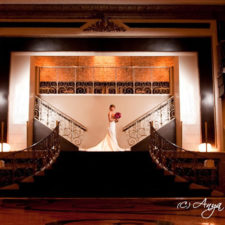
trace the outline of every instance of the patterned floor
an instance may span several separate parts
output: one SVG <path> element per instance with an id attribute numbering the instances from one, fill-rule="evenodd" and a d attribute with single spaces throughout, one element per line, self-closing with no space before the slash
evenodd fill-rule
<path id="1" fill-rule="evenodd" d="M 203 199 L 130 199 L 123 198 L 119 199 L 0 199 L 0 225 L 73 225 L 154 225 L 220 225 L 225 224 L 225 210 L 221 210 L 225 204 L 225 199 L 207 199 L 205 207 L 212 207 L 216 208 L 212 216 L 208 219 L 204 219 L 201 214 L 206 210 L 202 204 Z M 184 209 L 177 208 L 177 205 L 181 207 L 185 206 L 184 200 L 187 200 L 186 206 L 192 206 L 188 209 Z M 208 211 L 203 214 L 204 217 L 209 216 L 213 211 Z M 220 207 L 221 211 L 220 211 L 215 207 Z M 181 201 L 183 203 L 178 205 Z"/>

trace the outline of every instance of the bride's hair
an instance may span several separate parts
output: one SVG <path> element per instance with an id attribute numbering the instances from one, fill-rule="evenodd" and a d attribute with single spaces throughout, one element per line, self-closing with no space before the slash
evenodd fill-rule
<path id="1" fill-rule="evenodd" d="M 109 107 L 109 109 L 114 108 L 115 108 L 115 105 L 113 104 L 112 103 Z"/>

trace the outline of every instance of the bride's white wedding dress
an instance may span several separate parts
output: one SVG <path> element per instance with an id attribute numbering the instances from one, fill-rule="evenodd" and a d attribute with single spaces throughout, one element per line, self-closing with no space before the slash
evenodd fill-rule
<path id="1" fill-rule="evenodd" d="M 109 151 L 127 151 L 126 149 L 120 148 L 117 141 L 116 132 L 116 125 L 115 121 L 111 121 L 113 122 L 109 122 L 109 124 L 106 136 L 105 137 L 102 141 L 95 146 L 87 149 L 84 151 L 102 151 L 100 152 Z"/>

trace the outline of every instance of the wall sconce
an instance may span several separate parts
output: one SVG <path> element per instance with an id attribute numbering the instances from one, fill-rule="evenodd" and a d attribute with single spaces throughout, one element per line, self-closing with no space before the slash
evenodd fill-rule
<path id="1" fill-rule="evenodd" d="M 1 122 L 1 132 L 0 147 L 0 152 L 9 152 L 11 148 L 9 144 L 5 143 L 4 142 L 4 122 Z"/>
<path id="2" fill-rule="evenodd" d="M 212 151 L 212 147 L 210 143 L 208 143 L 208 129 L 207 122 L 205 122 L 205 143 L 200 144 L 199 147 L 199 151 L 202 152 L 210 152 Z M 204 167 L 207 168 L 215 168 L 215 161 L 212 159 L 207 159 L 205 160 L 204 161 Z"/>
<path id="3" fill-rule="evenodd" d="M 9 144 L 5 143 L 1 143 L 0 146 L 0 152 L 9 152 L 11 148 Z"/>
<path id="4" fill-rule="evenodd" d="M 208 93 L 206 93 L 205 97 L 203 99 L 203 103 L 209 106 L 213 106 L 214 104 L 214 98 L 212 94 Z"/>
<path id="5" fill-rule="evenodd" d="M 1 106 L 5 104 L 6 103 L 6 99 L 3 93 L 1 91 L 0 93 L 0 104 Z"/>
<path id="6" fill-rule="evenodd" d="M 212 151 L 212 147 L 210 143 L 208 143 L 208 125 L 206 121 L 205 122 L 204 126 L 205 134 L 205 143 L 200 144 L 199 147 L 198 146 L 200 152 L 205 152 Z"/>
<path id="7" fill-rule="evenodd" d="M 211 144 L 208 143 L 206 144 L 207 143 L 203 143 L 199 145 L 198 148 L 200 152 L 209 152 L 207 151 L 211 152 L 212 151 L 212 147 Z"/>

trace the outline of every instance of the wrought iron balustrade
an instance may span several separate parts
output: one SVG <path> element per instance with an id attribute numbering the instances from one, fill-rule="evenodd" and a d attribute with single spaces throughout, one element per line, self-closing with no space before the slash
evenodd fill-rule
<path id="1" fill-rule="evenodd" d="M 36 67 L 36 75 L 39 86 L 39 94 L 171 94 L 172 90 L 172 84 L 173 68 L 165 66 L 43 66 L 39 67 Z"/>
<path id="2" fill-rule="evenodd" d="M 129 146 L 133 146 L 148 136 L 149 136 L 150 128 L 150 121 L 154 121 L 154 126 L 157 130 L 158 129 L 165 125 L 169 122 L 175 118 L 174 99 L 173 95 L 172 97 L 161 103 L 154 108 L 147 112 L 143 115 L 127 125 L 123 128 L 123 132 L 125 132 L 127 136 Z"/>
<path id="3" fill-rule="evenodd" d="M 1 153 L 0 158 L 1 162 L 0 173 L 0 187 L 2 187 L 17 183 L 25 179 L 35 175 L 40 172 L 43 171 L 51 166 L 57 158 L 60 152 L 59 135 L 59 124 L 58 124 L 49 135 L 35 144 L 23 150 L 10 153 Z"/>
<path id="4" fill-rule="evenodd" d="M 87 130 L 87 128 L 80 123 L 75 120 L 59 110 L 50 104 L 46 101 L 36 96 L 35 98 L 34 117 L 36 119 L 51 129 L 53 129 L 55 122 L 58 121 L 60 122 L 59 134 L 67 140 L 77 146 L 81 145 L 83 135 Z"/>
<path id="5" fill-rule="evenodd" d="M 154 127 L 152 123 L 150 123 L 150 137 L 149 148 L 150 154 L 152 158 L 155 162 L 157 164 L 162 168 L 169 171 L 173 174 L 181 177 L 186 179 L 187 181 L 196 183 L 197 184 L 206 186 L 212 188 L 216 188 L 219 183 L 218 166 L 219 168 L 219 159 L 213 159 L 213 162 L 209 166 L 205 164 L 207 162 L 204 160 L 210 160 L 209 156 L 196 152 L 186 150 L 172 143 L 161 136 Z"/>
<path id="6" fill-rule="evenodd" d="M 67 82 L 45 81 L 41 81 L 39 85 L 39 93 L 42 94 L 170 94 L 170 83 L 166 81 L 164 82 L 161 81 L 157 82 L 156 81 L 152 82 L 94 82 L 90 81 L 84 82 L 75 82 L 71 81 Z"/>

